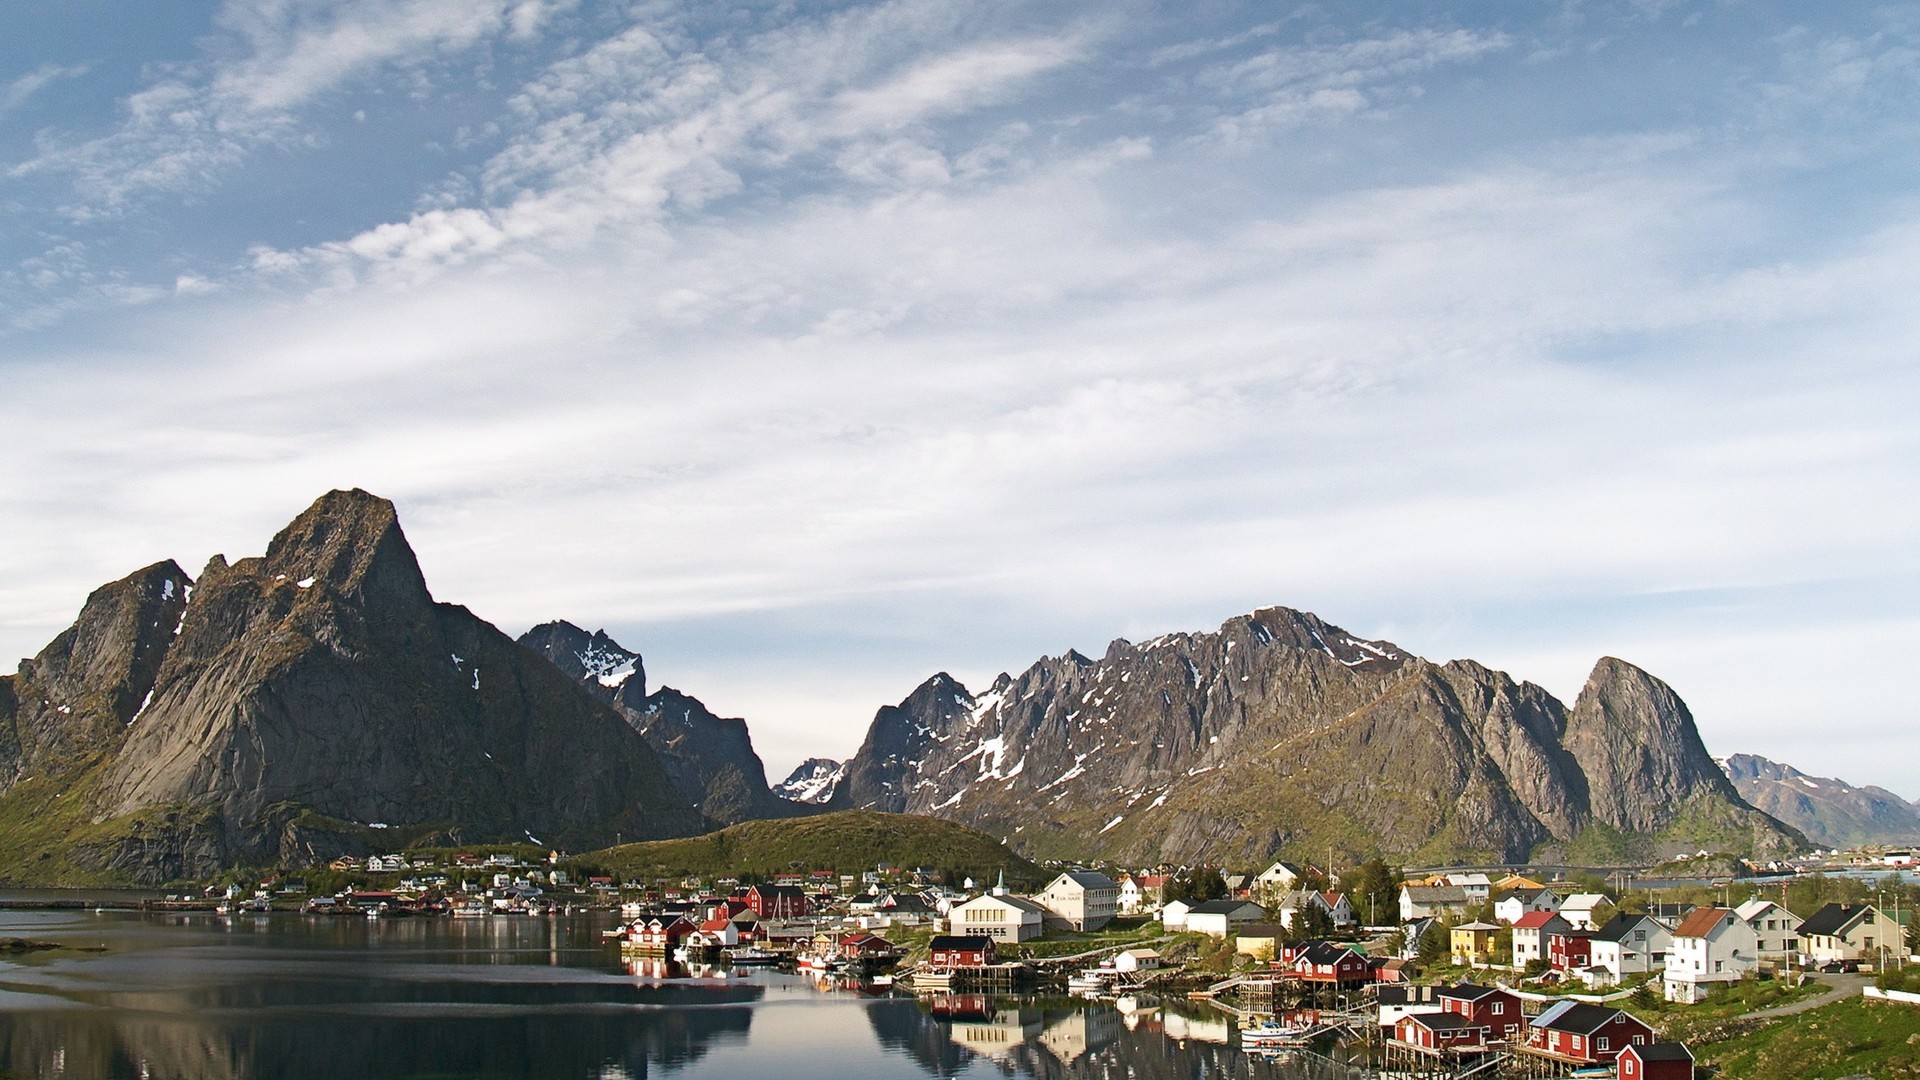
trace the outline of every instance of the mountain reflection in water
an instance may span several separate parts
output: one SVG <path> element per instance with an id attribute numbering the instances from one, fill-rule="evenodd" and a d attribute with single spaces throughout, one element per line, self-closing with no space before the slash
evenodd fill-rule
<path id="1" fill-rule="evenodd" d="M 379 921 L 278 916 L 239 918 L 0 912 L 0 935 L 61 942 L 71 947 L 0 960 L 0 1073 L 20 1077 L 277 1078 L 458 1076 L 592 1078 L 780 1076 L 784 1078 L 1065 1077 L 1308 1077 L 1304 1066 L 1251 1061 L 1234 1046 L 1226 1018 L 1148 999 L 1096 1005 L 952 995 L 926 999 L 821 986 L 813 980 L 764 971 L 745 974 L 620 958 L 597 934 L 610 921 L 585 918 Z"/>

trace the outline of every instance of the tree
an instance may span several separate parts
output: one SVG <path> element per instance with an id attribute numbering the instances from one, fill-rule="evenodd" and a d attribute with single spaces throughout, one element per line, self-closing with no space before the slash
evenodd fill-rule
<path id="1" fill-rule="evenodd" d="M 1910 918 L 1905 937 L 1905 942 L 1908 953 L 1912 956 L 1920 956 L 1920 913 L 1916 913 Z"/>
<path id="2" fill-rule="evenodd" d="M 1381 859 L 1373 858 L 1362 863 L 1353 874 L 1351 896 L 1357 917 L 1372 925 L 1393 921 L 1397 909 L 1399 886 L 1402 875 Z"/>
<path id="3" fill-rule="evenodd" d="M 1224 897 L 1228 891 L 1223 877 L 1218 869 L 1213 867 L 1182 868 L 1171 876 L 1163 888 L 1163 900 L 1170 903 L 1176 900 L 1197 903 Z"/>
<path id="4" fill-rule="evenodd" d="M 1591 913 L 1591 918 L 1595 928 L 1605 926 L 1618 912 L 1618 908 L 1610 901 L 1603 900 L 1594 907 Z"/>
<path id="5" fill-rule="evenodd" d="M 1448 931 L 1439 920 L 1432 921 L 1421 935 L 1418 945 L 1417 960 L 1424 967 L 1439 963 L 1447 958 L 1449 949 Z"/>
<path id="6" fill-rule="evenodd" d="M 1310 900 L 1303 903 L 1301 907 L 1295 911 L 1289 931 L 1292 938 L 1299 941 L 1322 940 L 1332 936 L 1335 928 L 1330 914 L 1319 904 Z"/>

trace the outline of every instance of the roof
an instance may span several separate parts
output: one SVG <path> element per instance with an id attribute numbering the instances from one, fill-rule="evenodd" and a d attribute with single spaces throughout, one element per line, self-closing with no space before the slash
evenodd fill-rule
<path id="1" fill-rule="evenodd" d="M 1466 904 L 1468 898 L 1464 889 L 1458 886 L 1422 886 L 1410 885 L 1405 887 L 1405 894 L 1415 902 L 1432 904 L 1437 903 Z"/>
<path id="2" fill-rule="evenodd" d="M 929 950 L 948 950 L 975 951 L 992 947 L 993 943 L 992 939 L 984 936 L 966 936 L 940 935 L 932 938 L 929 944 Z"/>
<path id="3" fill-rule="evenodd" d="M 1530 1022 L 1531 1027 L 1580 1034 L 1590 1034 L 1608 1023 L 1616 1016 L 1625 1015 L 1618 1009 L 1572 1001 L 1562 1001 L 1547 1010 Z"/>
<path id="4" fill-rule="evenodd" d="M 1077 870 L 1064 872 L 1054 879 L 1049 888 L 1064 878 L 1085 889 L 1117 889 L 1118 885 L 1114 880 L 1104 873 L 1096 871 Z"/>
<path id="5" fill-rule="evenodd" d="M 1598 941 L 1619 942 L 1641 922 L 1646 916 L 1621 913 L 1616 915 L 1592 933 L 1592 939 Z"/>
<path id="6" fill-rule="evenodd" d="M 1705 938 L 1729 919 L 1738 920 L 1738 915 L 1730 909 L 1715 907 L 1697 908 L 1685 918 L 1674 931 L 1675 938 Z"/>
<path id="7" fill-rule="evenodd" d="M 1589 910 L 1608 899 L 1603 894 L 1593 893 L 1579 893 L 1569 897 L 1562 903 L 1562 911 L 1570 908 L 1580 910 Z"/>
<path id="8" fill-rule="evenodd" d="M 1868 910 L 1868 905 L 1851 905 L 1831 903 L 1821 908 L 1798 927 L 1798 934 L 1806 935 L 1833 936 L 1842 932 Z"/>
<path id="9" fill-rule="evenodd" d="M 1364 959 L 1364 955 L 1348 946 L 1325 942 L 1318 942 L 1302 951 L 1298 957 L 1318 966 L 1335 964 L 1346 955 L 1351 954 Z"/>
<path id="10" fill-rule="evenodd" d="M 1125 950 L 1119 955 L 1124 955 L 1131 956 L 1137 959 L 1158 959 L 1162 956 L 1157 950 L 1145 948 L 1137 948 L 1133 949 Z"/>
<path id="11" fill-rule="evenodd" d="M 1512 925 L 1516 929 L 1543 929 L 1556 922 L 1568 925 L 1557 913 L 1549 911 L 1532 911 L 1525 914 Z"/>
<path id="12" fill-rule="evenodd" d="M 1677 1042 L 1655 1042 L 1650 1044 L 1632 1045 L 1625 1049 L 1632 1052 L 1643 1062 L 1654 1061 L 1693 1061 L 1694 1057 L 1685 1045 Z"/>
<path id="13" fill-rule="evenodd" d="M 1493 994 L 1506 993 L 1502 988 L 1468 983 L 1449 987 L 1441 987 L 1438 991 L 1438 996 L 1471 1001 L 1476 1001 Z"/>
<path id="14" fill-rule="evenodd" d="M 1046 909 L 1037 903 L 1028 899 L 1010 894 L 995 895 L 990 893 L 969 899 L 959 906 L 969 906 L 984 900 L 996 902 L 1027 912 L 1044 914 Z"/>
<path id="15" fill-rule="evenodd" d="M 1452 928 L 1455 931 L 1473 931 L 1482 932 L 1497 931 L 1503 928 L 1498 925 L 1484 922 L 1475 921 L 1458 925 Z"/>
<path id="16" fill-rule="evenodd" d="M 1764 913 L 1767 909 L 1780 907 L 1775 902 L 1763 899 L 1755 898 L 1736 906 L 1734 910 L 1742 920 L 1750 922 L 1756 917 Z"/>
<path id="17" fill-rule="evenodd" d="M 1479 1026 L 1466 1017 L 1456 1013 L 1434 1012 L 1408 1014 L 1403 1019 L 1432 1030 L 1465 1028 L 1471 1026 Z"/>
<path id="18" fill-rule="evenodd" d="M 1192 906 L 1188 910 L 1188 915 L 1201 914 L 1232 914 L 1250 907 L 1265 913 L 1265 909 L 1252 901 L 1228 899 L 1218 899 Z"/>

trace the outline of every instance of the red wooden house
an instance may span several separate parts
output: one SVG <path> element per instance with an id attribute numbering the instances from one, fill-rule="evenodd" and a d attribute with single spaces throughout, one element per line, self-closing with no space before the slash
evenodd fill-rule
<path id="1" fill-rule="evenodd" d="M 1485 1029 L 1489 1039 L 1503 1041 L 1520 1041 L 1526 1028 L 1519 997 L 1498 987 L 1463 984 L 1441 989 L 1438 994 L 1443 1012 L 1461 1016 L 1470 1024 Z"/>
<path id="2" fill-rule="evenodd" d="M 1367 956 L 1349 947 L 1321 941 L 1306 948 L 1293 957 L 1288 969 L 1292 977 L 1304 982 L 1348 988 L 1364 986 L 1372 982 L 1373 972 Z"/>
<path id="3" fill-rule="evenodd" d="M 804 918 L 809 912 L 809 904 L 803 890 L 797 886 L 756 884 L 746 891 L 743 900 L 761 919 L 779 919 Z"/>
<path id="4" fill-rule="evenodd" d="M 1555 969 L 1561 971 L 1578 971 L 1591 965 L 1591 945 L 1592 931 L 1568 929 L 1551 933 L 1548 937 L 1548 963 Z"/>
<path id="5" fill-rule="evenodd" d="M 1487 1048 L 1488 1034 L 1486 1029 L 1455 1013 L 1442 1012 L 1409 1015 L 1402 1018 L 1395 1024 L 1394 1037 L 1399 1042 L 1433 1053 L 1444 1051 L 1478 1051 Z"/>
<path id="6" fill-rule="evenodd" d="M 841 935 L 834 946 L 839 956 L 849 959 L 878 959 L 893 956 L 896 951 L 892 943 L 883 937 L 863 931 Z"/>
<path id="7" fill-rule="evenodd" d="M 930 947 L 929 967 L 937 968 L 985 967 L 996 963 L 996 951 L 993 939 L 982 936 L 966 936 L 940 935 L 931 939 Z"/>
<path id="8" fill-rule="evenodd" d="M 665 953 L 679 945 L 682 940 L 699 929 L 697 924 L 684 916 L 657 916 L 635 926 L 628 940 L 631 946 L 642 951 Z"/>
<path id="9" fill-rule="evenodd" d="M 1673 1042 L 1655 1042 L 1642 1045 L 1630 1045 L 1618 1055 L 1617 1070 L 1619 1080 L 1694 1080 L 1694 1058 L 1685 1045 Z"/>
<path id="10" fill-rule="evenodd" d="M 1587 1065 L 1613 1062 L 1622 1050 L 1630 1046 L 1644 1046 L 1655 1041 L 1651 1027 L 1623 1011 L 1603 1006 L 1562 1000 L 1530 1022 L 1527 1045 L 1523 1049 L 1528 1053 L 1561 1061 Z"/>

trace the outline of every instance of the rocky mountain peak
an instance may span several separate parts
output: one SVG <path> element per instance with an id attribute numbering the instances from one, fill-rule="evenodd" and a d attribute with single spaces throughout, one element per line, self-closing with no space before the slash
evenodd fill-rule
<path id="1" fill-rule="evenodd" d="M 809 758 L 794 769 L 782 783 L 774 786 L 774 792 L 784 799 L 803 804 L 827 804 L 845 775 L 846 769 L 845 763 L 828 758 Z"/>
<path id="2" fill-rule="evenodd" d="M 1830 847 L 1878 843 L 1910 843 L 1920 838 L 1920 816 L 1915 806 L 1892 792 L 1876 786 L 1858 786 L 1837 778 L 1811 775 L 1789 765 L 1757 755 L 1736 752 L 1721 764 L 1744 800 L 1806 835 L 1813 842 Z"/>
<path id="3" fill-rule="evenodd" d="M 413 550 L 402 532 L 393 503 L 360 489 L 331 491 L 318 499 L 273 538 L 264 557 L 263 575 L 277 581 L 304 582 L 303 588 L 318 584 L 333 594 L 363 598 L 380 604 L 422 604 L 432 602 Z"/>
<path id="4" fill-rule="evenodd" d="M 1605 656 L 1594 667 L 1566 720 L 1564 744 L 1587 776 L 1591 811 L 1596 820 L 1625 831 L 1653 832 L 1669 826 L 1680 806 L 1700 795 L 1710 794 L 1739 803 L 1739 795 L 1703 745 L 1688 707 L 1667 684 L 1626 661 Z"/>
<path id="5" fill-rule="evenodd" d="M 520 637 L 520 643 L 540 653 L 563 671 L 606 700 L 612 701 L 616 694 L 628 700 L 637 701 L 647 696 L 645 671 L 641 655 L 623 647 L 602 629 L 589 632 L 563 619 L 533 627 Z"/>

